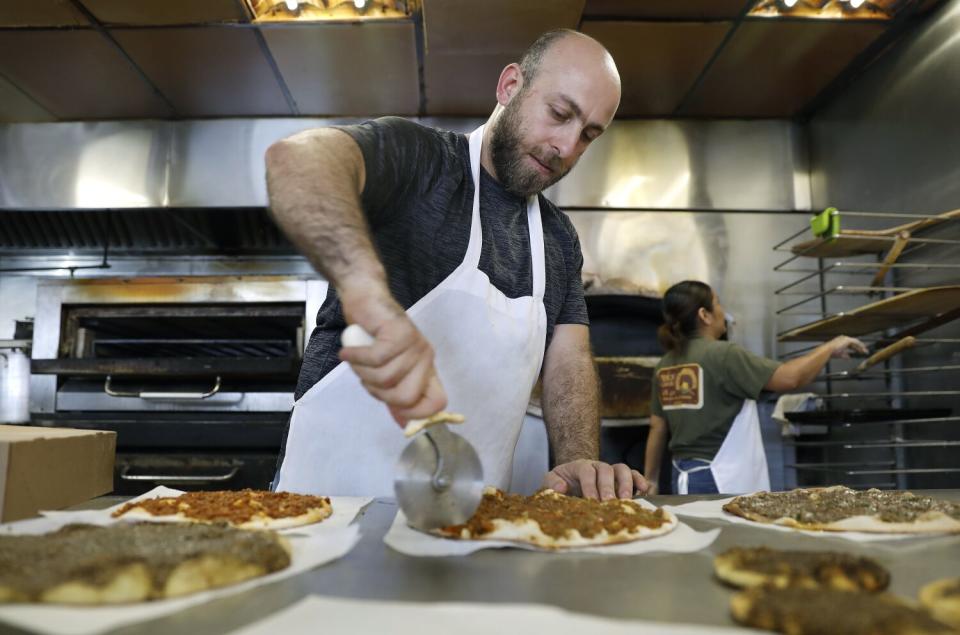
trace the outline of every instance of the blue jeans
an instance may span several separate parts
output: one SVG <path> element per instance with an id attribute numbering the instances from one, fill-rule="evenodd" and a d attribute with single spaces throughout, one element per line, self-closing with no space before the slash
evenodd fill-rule
<path id="1" fill-rule="evenodd" d="M 711 471 L 708 469 L 702 469 L 688 474 L 688 494 L 714 494 L 719 493 Z M 672 468 L 672 477 L 673 493 L 676 494 L 679 490 L 678 482 L 680 473 L 677 468 L 679 466 L 682 470 L 686 471 L 708 465 L 709 462 L 701 459 L 675 459 Z"/>

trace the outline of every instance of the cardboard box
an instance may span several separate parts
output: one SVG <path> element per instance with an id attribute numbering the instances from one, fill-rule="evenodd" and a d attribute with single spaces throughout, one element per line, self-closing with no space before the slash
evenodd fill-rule
<path id="1" fill-rule="evenodd" d="M 116 432 L 14 425 L 0 425 L 0 523 L 36 516 L 39 510 L 61 509 L 112 491 L 116 441 Z"/>

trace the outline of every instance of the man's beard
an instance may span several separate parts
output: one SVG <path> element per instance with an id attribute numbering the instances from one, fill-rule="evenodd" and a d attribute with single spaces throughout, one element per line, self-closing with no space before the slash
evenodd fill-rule
<path id="1" fill-rule="evenodd" d="M 505 107 L 494 127 L 491 138 L 491 156 L 497 178 L 508 192 L 524 198 L 541 192 L 561 179 L 568 172 L 561 170 L 561 162 L 558 156 L 542 156 L 534 154 L 537 159 L 554 171 L 547 175 L 542 174 L 525 160 L 527 153 L 522 146 L 522 122 L 520 118 L 520 106 L 524 97 L 520 94 Z"/>

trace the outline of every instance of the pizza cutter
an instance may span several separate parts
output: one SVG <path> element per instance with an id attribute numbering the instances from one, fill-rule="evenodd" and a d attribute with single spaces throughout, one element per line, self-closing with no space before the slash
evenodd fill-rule
<path id="1" fill-rule="evenodd" d="M 484 485 L 482 464 L 476 451 L 468 441 L 448 428 L 446 424 L 462 424 L 465 420 L 463 415 L 447 412 L 440 412 L 428 418 L 408 421 L 403 434 L 412 439 L 401 453 L 397 464 L 394 488 L 398 504 L 412 527 L 425 531 L 466 522 L 476 510 L 482 498 Z M 357 324 L 346 327 L 341 336 L 343 346 L 368 346 L 374 342 L 373 338 Z"/>

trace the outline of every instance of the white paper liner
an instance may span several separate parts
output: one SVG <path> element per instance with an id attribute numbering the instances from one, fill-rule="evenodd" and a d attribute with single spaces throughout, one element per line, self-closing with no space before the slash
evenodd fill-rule
<path id="1" fill-rule="evenodd" d="M 901 533 L 883 534 L 864 532 L 845 532 L 796 529 L 778 524 L 754 522 L 733 514 L 727 513 L 722 509 L 723 505 L 733 500 L 734 496 L 722 499 L 697 501 L 680 505 L 665 505 L 664 508 L 679 516 L 713 520 L 720 520 L 732 523 L 776 531 L 798 533 L 811 536 L 829 538 L 840 538 L 857 542 L 899 541 L 904 539 L 933 538 L 941 538 L 946 535 L 941 533 L 923 534 L 907 534 Z"/>
<path id="2" fill-rule="evenodd" d="M 519 633 L 561 635 L 719 635 L 750 634 L 758 631 L 737 628 L 665 623 L 642 620 L 618 620 L 575 613 L 551 606 L 531 604 L 431 603 L 367 601 L 309 596 L 270 616 L 236 631 L 233 635 L 315 635 L 319 633 L 388 633 L 392 635 L 490 635 L 494 633 Z"/>
<path id="3" fill-rule="evenodd" d="M 712 544 L 720 532 L 719 528 L 699 533 L 680 521 L 674 530 L 664 535 L 631 542 L 601 546 L 570 547 L 557 550 L 547 549 L 529 544 L 506 541 L 449 539 L 429 534 L 410 528 L 403 513 L 399 509 L 390 528 L 384 539 L 385 544 L 397 551 L 406 555 L 425 557 L 464 556 L 483 549 L 514 548 L 555 553 L 597 553 L 613 555 L 633 555 L 654 552 L 688 553 L 698 551 Z M 657 508 L 645 500 L 637 499 L 638 503 L 650 509 Z"/>
<path id="4" fill-rule="evenodd" d="M 319 523 L 278 530 L 282 534 L 311 533 L 318 530 L 346 527 L 352 523 L 358 515 L 373 499 L 369 497 L 342 497 L 330 496 L 333 511 L 331 515 Z M 40 511 L 41 516 L 52 518 L 70 518 L 69 522 L 108 525 L 115 522 L 129 520 L 112 518 L 111 514 L 128 502 L 165 497 L 173 497 L 181 495 L 183 491 L 162 486 L 158 486 L 148 492 L 124 502 L 105 509 L 76 511 Z M 162 516 L 151 520 L 151 522 L 166 522 Z M 138 518 L 131 521 L 143 521 Z"/>
<path id="5" fill-rule="evenodd" d="M 216 599 L 285 579 L 343 557 L 356 545 L 360 537 L 358 525 L 337 527 L 305 536 L 293 534 L 287 536 L 292 549 L 291 565 L 283 570 L 238 584 L 174 599 L 162 600 L 126 605 L 71 607 L 61 605 L 19 604 L 0 605 L 0 621 L 37 632 L 55 635 L 92 635 L 120 627 L 161 617 Z M 29 528 L 31 533 L 40 533 L 54 530 L 74 520 L 59 513 L 57 518 L 41 518 L 23 522 L 20 526 Z"/>

